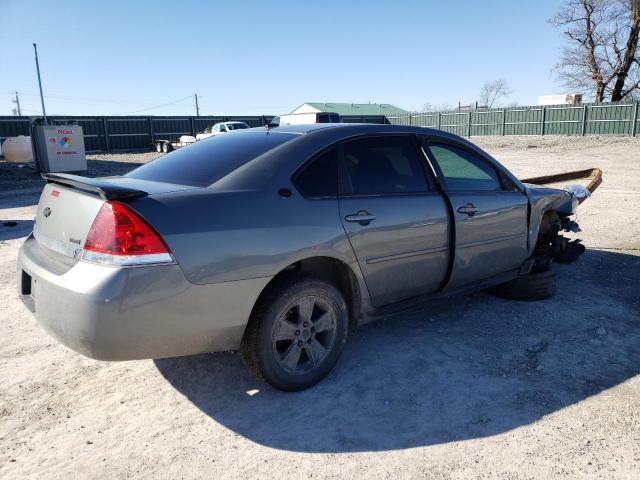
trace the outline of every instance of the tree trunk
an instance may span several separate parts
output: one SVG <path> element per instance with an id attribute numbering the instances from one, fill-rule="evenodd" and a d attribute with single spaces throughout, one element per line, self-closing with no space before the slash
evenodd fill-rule
<path id="1" fill-rule="evenodd" d="M 591 76 L 595 83 L 596 88 L 595 97 L 595 102 L 602 102 L 604 98 L 605 87 L 602 73 L 596 57 L 596 43 L 594 37 L 592 18 L 594 10 L 591 0 L 582 0 L 582 4 L 585 14 L 585 40 L 584 45 L 586 48 L 587 63 L 591 72 Z M 633 0 L 634 2 L 639 0 Z"/>
<path id="2" fill-rule="evenodd" d="M 631 0 L 631 26 L 628 39 L 626 45 L 625 53 L 620 71 L 617 76 L 611 96 L 611 101 L 621 101 L 624 97 L 623 90 L 627 76 L 636 58 L 636 54 L 640 32 L 640 0 Z"/>
<path id="3" fill-rule="evenodd" d="M 605 86 L 603 82 L 599 81 L 597 81 L 596 85 L 596 89 L 595 102 L 599 103 L 604 102 L 605 96 Z"/>

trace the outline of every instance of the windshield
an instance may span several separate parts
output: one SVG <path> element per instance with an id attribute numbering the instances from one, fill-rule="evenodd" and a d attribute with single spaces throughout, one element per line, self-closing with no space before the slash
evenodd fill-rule
<path id="1" fill-rule="evenodd" d="M 243 123 L 228 123 L 226 124 L 225 124 L 228 129 L 228 130 L 247 129 L 250 127 L 247 124 Z"/>
<path id="2" fill-rule="evenodd" d="M 239 132 L 234 134 L 214 136 L 174 151 L 163 156 L 134 170 L 125 176 L 138 179 L 193 186 L 207 186 L 212 184 L 246 163 L 296 137 L 294 134 L 272 132 L 264 131 Z"/>

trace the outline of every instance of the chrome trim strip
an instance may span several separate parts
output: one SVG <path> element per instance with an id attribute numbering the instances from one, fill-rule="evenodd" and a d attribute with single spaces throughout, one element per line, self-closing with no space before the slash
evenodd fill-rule
<path id="1" fill-rule="evenodd" d="M 497 238 L 487 240 L 457 244 L 456 247 L 458 249 L 480 246 L 514 239 L 523 238 L 529 236 L 525 233 L 513 235 Z"/>
<path id="2" fill-rule="evenodd" d="M 33 234 L 38 243 L 47 248 L 55 252 L 71 258 L 80 259 L 84 251 L 79 245 L 50 238 L 40 233 L 34 231 Z"/>
<path id="3" fill-rule="evenodd" d="M 172 255 L 168 253 L 133 255 L 114 255 L 85 250 L 81 260 L 92 263 L 96 263 L 107 266 L 112 266 L 117 267 L 121 266 L 125 267 L 146 266 L 161 264 L 166 264 L 175 263 Z"/>
<path id="4" fill-rule="evenodd" d="M 373 264 L 393 260 L 411 257 L 415 256 L 426 255 L 443 252 L 448 250 L 450 246 L 442 246 L 444 247 L 439 247 L 403 253 L 380 257 L 371 258 L 366 260 L 366 264 Z"/>

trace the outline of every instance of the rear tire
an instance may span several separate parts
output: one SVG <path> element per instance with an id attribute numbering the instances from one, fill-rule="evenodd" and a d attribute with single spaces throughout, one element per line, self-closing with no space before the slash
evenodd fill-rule
<path id="1" fill-rule="evenodd" d="M 531 273 L 527 275 L 521 276 L 509 282 L 490 288 L 488 292 L 499 297 L 512 300 L 529 301 L 534 301 L 547 299 L 553 297 L 556 291 L 556 272 L 549 268 L 548 270 L 537 273 Z"/>
<path id="2" fill-rule="evenodd" d="M 278 280 L 260 300 L 254 311 L 242 341 L 241 352 L 250 370 L 257 376 L 278 389 L 286 391 L 297 391 L 305 389 L 319 382 L 331 371 L 341 354 L 347 339 L 349 327 L 348 312 L 344 298 L 334 285 L 324 281 L 301 275 L 291 275 Z"/>
<path id="3" fill-rule="evenodd" d="M 157 142 L 155 145 L 155 149 L 157 153 L 161 153 L 162 151 L 162 146 L 161 142 Z"/>
<path id="4" fill-rule="evenodd" d="M 170 145 L 166 142 L 163 142 L 162 145 L 162 151 L 163 153 L 167 153 L 171 151 Z"/>

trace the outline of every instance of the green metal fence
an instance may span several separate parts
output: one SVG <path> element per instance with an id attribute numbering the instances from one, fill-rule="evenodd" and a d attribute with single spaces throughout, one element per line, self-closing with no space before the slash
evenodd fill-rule
<path id="1" fill-rule="evenodd" d="M 253 127 L 261 126 L 271 120 L 272 116 L 117 116 L 49 116 L 49 123 L 54 126 L 74 122 L 82 126 L 86 152 L 110 152 L 144 150 L 151 150 L 153 141 L 159 139 L 177 140 L 181 135 L 193 135 L 218 122 L 235 121 L 242 121 Z M 29 136 L 30 117 L 0 116 L 0 143 L 9 137 L 20 135 Z"/>
<path id="2" fill-rule="evenodd" d="M 424 113 L 417 112 L 404 115 L 387 117 L 391 124 L 427 127 L 441 130 L 463 136 L 506 135 L 617 135 L 636 136 L 640 129 L 640 120 L 639 116 L 640 102 L 634 103 L 612 103 L 573 105 L 539 106 L 529 106 L 482 110 L 430 112 Z"/>
<path id="3" fill-rule="evenodd" d="M 86 151 L 94 152 L 142 151 L 151 149 L 153 140 L 164 139 L 175 141 L 182 135 L 193 135 L 218 122 L 235 121 L 245 122 L 251 127 L 258 127 L 270 122 L 274 115 L 252 116 L 233 116 L 222 115 L 218 116 L 49 116 L 49 121 L 53 126 L 76 121 L 83 129 Z M 0 144 L 8 137 L 20 135 L 29 135 L 30 117 L 0 116 Z M 383 115 L 366 116 L 342 116 L 344 123 L 386 123 L 386 119 Z"/>

